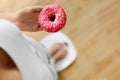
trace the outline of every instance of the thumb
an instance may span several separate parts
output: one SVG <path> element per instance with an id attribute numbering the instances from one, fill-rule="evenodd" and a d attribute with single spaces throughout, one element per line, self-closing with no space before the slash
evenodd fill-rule
<path id="1" fill-rule="evenodd" d="M 31 11 L 38 12 L 40 12 L 43 8 L 44 7 L 38 6 L 32 6 L 31 9 Z"/>

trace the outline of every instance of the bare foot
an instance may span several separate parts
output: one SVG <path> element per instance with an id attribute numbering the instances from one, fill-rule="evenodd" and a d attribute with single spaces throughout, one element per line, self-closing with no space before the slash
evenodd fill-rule
<path id="1" fill-rule="evenodd" d="M 56 62 L 66 57 L 67 53 L 67 50 L 64 48 L 65 44 L 63 43 L 57 43 L 55 44 L 51 47 L 50 52 L 52 56 L 55 60 L 55 62 Z"/>

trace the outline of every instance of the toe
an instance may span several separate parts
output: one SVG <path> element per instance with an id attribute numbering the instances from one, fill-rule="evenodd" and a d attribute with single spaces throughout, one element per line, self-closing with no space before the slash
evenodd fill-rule
<path id="1" fill-rule="evenodd" d="M 50 52 L 52 56 L 56 53 L 61 49 L 64 47 L 64 43 L 56 43 L 51 47 Z"/>
<path id="2" fill-rule="evenodd" d="M 56 53 L 53 57 L 54 58 L 56 62 L 66 57 L 67 53 L 67 50 L 64 48 L 62 49 Z"/>

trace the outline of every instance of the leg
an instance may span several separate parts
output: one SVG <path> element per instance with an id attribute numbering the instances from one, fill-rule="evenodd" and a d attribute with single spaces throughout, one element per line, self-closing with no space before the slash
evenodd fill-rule
<path id="1" fill-rule="evenodd" d="M 21 76 L 19 71 L 17 67 L 13 61 L 7 54 L 4 50 L 0 48 L 0 72 L 1 76 L 0 74 L 0 80 L 22 80 L 22 76 Z M 52 56 L 55 60 L 56 61 L 58 61 L 64 58 L 67 52 L 66 49 L 62 48 L 64 47 L 64 44 L 60 43 L 55 43 L 57 44 L 53 45 L 53 48 L 52 46 L 50 52 Z"/>

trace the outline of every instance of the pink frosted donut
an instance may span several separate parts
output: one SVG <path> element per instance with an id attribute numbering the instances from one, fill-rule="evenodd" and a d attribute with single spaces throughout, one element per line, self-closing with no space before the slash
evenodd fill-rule
<path id="1" fill-rule="evenodd" d="M 52 4 L 45 6 L 40 13 L 38 18 L 38 22 L 42 28 L 44 30 L 48 32 L 56 32 L 60 30 L 65 26 L 66 20 L 66 16 L 65 12 L 61 6 L 55 4 Z"/>

